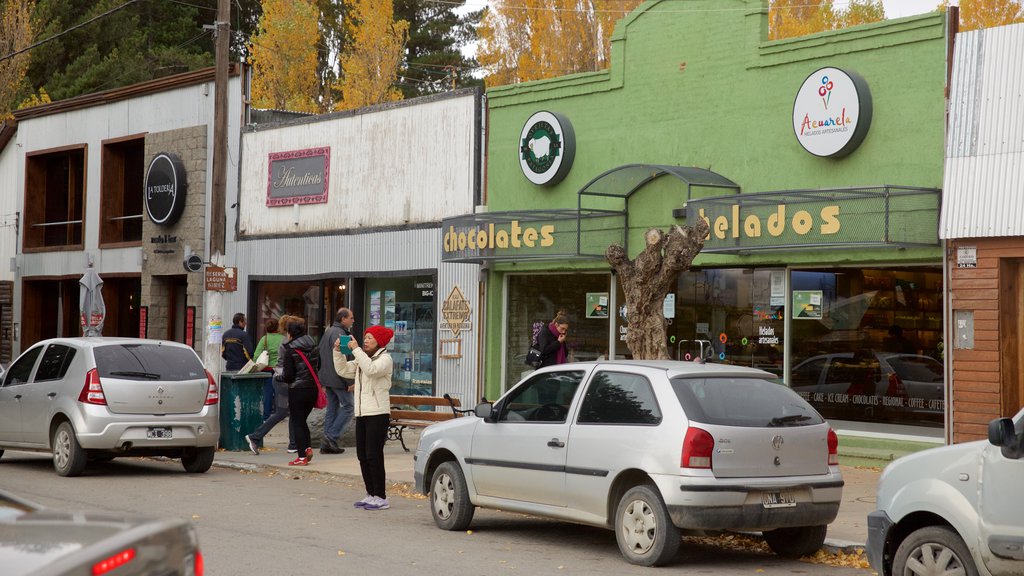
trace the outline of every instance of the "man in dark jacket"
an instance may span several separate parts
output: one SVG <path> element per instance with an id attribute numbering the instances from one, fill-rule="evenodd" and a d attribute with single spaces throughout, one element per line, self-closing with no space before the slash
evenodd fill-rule
<path id="1" fill-rule="evenodd" d="M 226 360 L 226 371 L 239 371 L 252 357 L 253 344 L 250 335 L 245 331 L 246 323 L 246 316 L 240 312 L 233 315 L 232 328 L 225 332 L 222 339 L 222 358 Z"/>
<path id="2" fill-rule="evenodd" d="M 352 331 L 355 319 L 350 309 L 340 308 L 337 313 L 333 325 L 326 330 L 319 343 L 319 352 L 321 363 L 318 375 L 327 397 L 327 407 L 324 421 L 323 438 L 320 450 L 321 454 L 339 454 L 345 451 L 340 445 L 341 437 L 353 417 L 353 400 L 349 389 L 354 383 L 354 379 L 343 377 L 337 373 L 331 360 L 335 344 L 342 335 L 355 337 Z M 343 345 L 342 350 L 348 351 L 348 347 Z M 353 356 L 349 355 L 347 359 L 351 360 Z"/>

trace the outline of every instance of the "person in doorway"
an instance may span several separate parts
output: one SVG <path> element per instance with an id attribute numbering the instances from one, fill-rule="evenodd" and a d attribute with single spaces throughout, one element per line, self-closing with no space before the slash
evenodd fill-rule
<path id="1" fill-rule="evenodd" d="M 236 313 L 232 320 L 232 327 L 224 333 L 222 340 L 222 357 L 226 362 L 226 371 L 239 371 L 252 357 L 253 348 L 250 335 L 245 331 L 246 325 L 246 316 L 241 313 Z"/>
<path id="2" fill-rule="evenodd" d="M 354 383 L 353 379 L 355 368 L 354 363 L 346 363 L 346 374 L 339 374 L 332 365 L 322 360 L 318 375 L 327 397 L 327 402 L 322 441 L 320 450 L 321 454 L 340 454 L 345 451 L 340 445 L 342 435 L 353 418 L 353 401 L 350 389 Z M 334 350 L 338 349 L 340 336 L 353 336 L 352 331 L 355 319 L 350 309 L 340 308 L 336 314 L 334 323 L 325 332 L 319 341 L 319 353 L 321 359 L 331 358 Z M 353 356 L 348 355 L 346 360 L 353 360 Z M 344 352 L 348 352 L 349 347 L 345 346 Z"/>
<path id="3" fill-rule="evenodd" d="M 282 372 L 274 378 L 286 384 L 288 388 L 288 395 L 290 426 L 299 456 L 288 464 L 294 466 L 305 466 L 314 458 L 307 419 L 315 404 L 318 393 L 314 374 L 309 358 L 316 344 L 306 332 L 305 323 L 299 319 L 293 319 L 287 323 L 287 341 L 282 348 Z"/>
<path id="4" fill-rule="evenodd" d="M 287 331 L 287 325 L 294 320 L 302 322 L 302 318 L 286 315 L 282 315 L 278 322 L 277 328 L 278 334 L 282 335 L 281 342 L 277 349 L 273 372 L 272 384 L 274 389 L 274 407 L 269 417 L 253 432 L 245 436 L 247 442 L 250 449 L 254 454 L 259 455 L 262 448 L 264 438 L 276 425 L 289 416 L 290 410 L 287 384 L 275 377 L 283 372 L 283 361 L 286 342 L 284 335 Z M 289 420 L 289 439 L 287 447 L 287 453 L 296 453 L 295 438 L 291 420 Z"/>
<path id="5" fill-rule="evenodd" d="M 264 350 L 268 355 L 268 362 L 264 372 L 274 373 L 274 369 L 278 364 L 278 355 L 279 349 L 284 340 L 284 336 L 279 330 L 279 321 L 275 319 L 268 319 L 265 324 L 265 333 L 258 343 L 254 352 L 254 357 L 258 358 Z M 268 419 L 273 411 L 274 405 L 274 392 L 273 379 L 269 378 L 264 382 L 263 399 L 263 420 Z"/>
<path id="6" fill-rule="evenodd" d="M 568 354 L 565 342 L 569 325 L 568 319 L 564 313 L 559 312 L 551 323 L 541 329 L 538 335 L 538 344 L 541 354 L 541 367 L 550 366 L 567 362 Z"/>
<path id="7" fill-rule="evenodd" d="M 354 359 L 349 361 L 343 351 L 335 347 L 333 357 L 335 368 L 339 374 L 345 373 L 348 364 L 354 364 L 354 396 L 356 428 L 356 449 L 367 496 L 355 503 L 355 507 L 367 510 L 382 510 L 390 508 L 386 493 L 384 446 L 387 436 L 390 413 L 390 390 L 392 381 L 393 361 L 386 347 L 395 334 L 391 329 L 377 325 L 366 328 L 361 349 L 354 339 L 349 341 L 348 347 Z"/>

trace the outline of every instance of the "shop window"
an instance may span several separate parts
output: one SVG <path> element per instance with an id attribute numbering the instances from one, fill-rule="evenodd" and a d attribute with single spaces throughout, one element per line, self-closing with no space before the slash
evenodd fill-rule
<path id="1" fill-rule="evenodd" d="M 761 269 L 702 269 L 684 272 L 678 277 L 676 292 L 670 294 L 665 306 L 668 323 L 666 330 L 668 351 L 672 359 L 694 361 L 702 359 L 706 362 L 756 367 L 770 372 L 783 379 L 784 339 L 785 271 Z M 628 315 L 619 330 L 617 355 L 627 354 L 624 330 L 628 330 Z M 625 302 L 620 288 L 619 302 Z"/>
<path id="2" fill-rule="evenodd" d="M 942 427 L 944 410 L 943 331 L 941 300 L 943 290 L 941 270 L 933 268 L 906 268 L 902 269 L 844 269 L 792 271 L 792 301 L 806 308 L 793 308 L 792 337 L 801 344 L 792 348 L 792 377 L 789 384 L 827 418 L 845 420 Z"/>
<path id="3" fill-rule="evenodd" d="M 388 346 L 394 365 L 392 393 L 406 395 L 432 395 L 434 388 L 434 361 L 436 333 L 436 307 L 434 293 L 434 280 L 432 276 L 372 278 L 365 280 L 364 293 L 366 306 L 364 318 L 365 326 L 382 325 L 394 330 L 394 337 Z"/>
<path id="4" fill-rule="evenodd" d="M 26 160 L 25 215 L 24 247 L 27 252 L 54 249 L 77 249 L 83 246 L 84 187 L 86 150 L 84 146 L 54 152 L 29 155 Z"/>
<path id="5" fill-rule="evenodd" d="M 609 357 L 609 322 L 611 314 L 610 274 L 575 274 L 537 274 L 508 276 L 508 308 L 506 312 L 506 328 L 507 336 L 504 386 L 511 387 L 533 369 L 524 363 L 534 334 L 548 326 L 559 311 L 564 312 L 570 322 L 567 337 L 568 361 L 588 361 Z"/>
<path id="6" fill-rule="evenodd" d="M 103 144 L 102 163 L 101 212 L 100 239 L 101 245 L 111 245 L 141 242 L 142 234 L 144 174 L 144 138 L 132 138 L 131 139 L 108 142 Z"/>

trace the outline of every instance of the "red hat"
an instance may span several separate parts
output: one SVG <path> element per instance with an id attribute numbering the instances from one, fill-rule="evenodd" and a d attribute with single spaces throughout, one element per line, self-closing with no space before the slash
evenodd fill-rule
<path id="1" fill-rule="evenodd" d="M 393 337 L 394 331 L 383 326 L 375 325 L 367 328 L 365 332 L 373 336 L 380 348 L 385 348 Z"/>

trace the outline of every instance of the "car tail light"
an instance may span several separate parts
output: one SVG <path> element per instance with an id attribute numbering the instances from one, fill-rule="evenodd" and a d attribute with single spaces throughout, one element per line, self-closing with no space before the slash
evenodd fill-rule
<path id="1" fill-rule="evenodd" d="M 714 447 L 714 438 L 706 431 L 698 428 L 690 427 L 687 430 L 684 440 L 681 457 L 681 467 L 686 468 L 699 468 L 710 469 L 712 466 L 712 455 Z"/>
<path id="2" fill-rule="evenodd" d="M 219 392 L 215 381 L 212 375 L 208 370 L 206 372 L 208 383 L 208 390 L 205 405 L 213 405 L 219 403 Z"/>
<path id="3" fill-rule="evenodd" d="M 838 450 L 838 437 L 834 430 L 829 428 L 827 436 L 828 452 L 828 466 L 839 465 Z"/>
<path id="4" fill-rule="evenodd" d="M 888 375 L 888 386 L 886 394 L 893 397 L 900 397 L 905 399 L 909 397 L 902 380 L 895 372 Z"/>
<path id="5" fill-rule="evenodd" d="M 194 567 L 194 576 L 204 576 L 204 562 L 202 553 L 198 549 L 195 554 Z"/>
<path id="6" fill-rule="evenodd" d="M 79 402 L 98 405 L 107 405 L 107 403 L 100 380 L 97 369 L 93 368 L 87 372 L 84 386 L 78 398 Z"/>
<path id="7" fill-rule="evenodd" d="M 135 549 L 129 548 L 115 555 L 109 557 L 93 565 L 92 570 L 92 575 L 95 576 L 106 574 L 130 562 L 135 558 L 136 554 Z"/>

